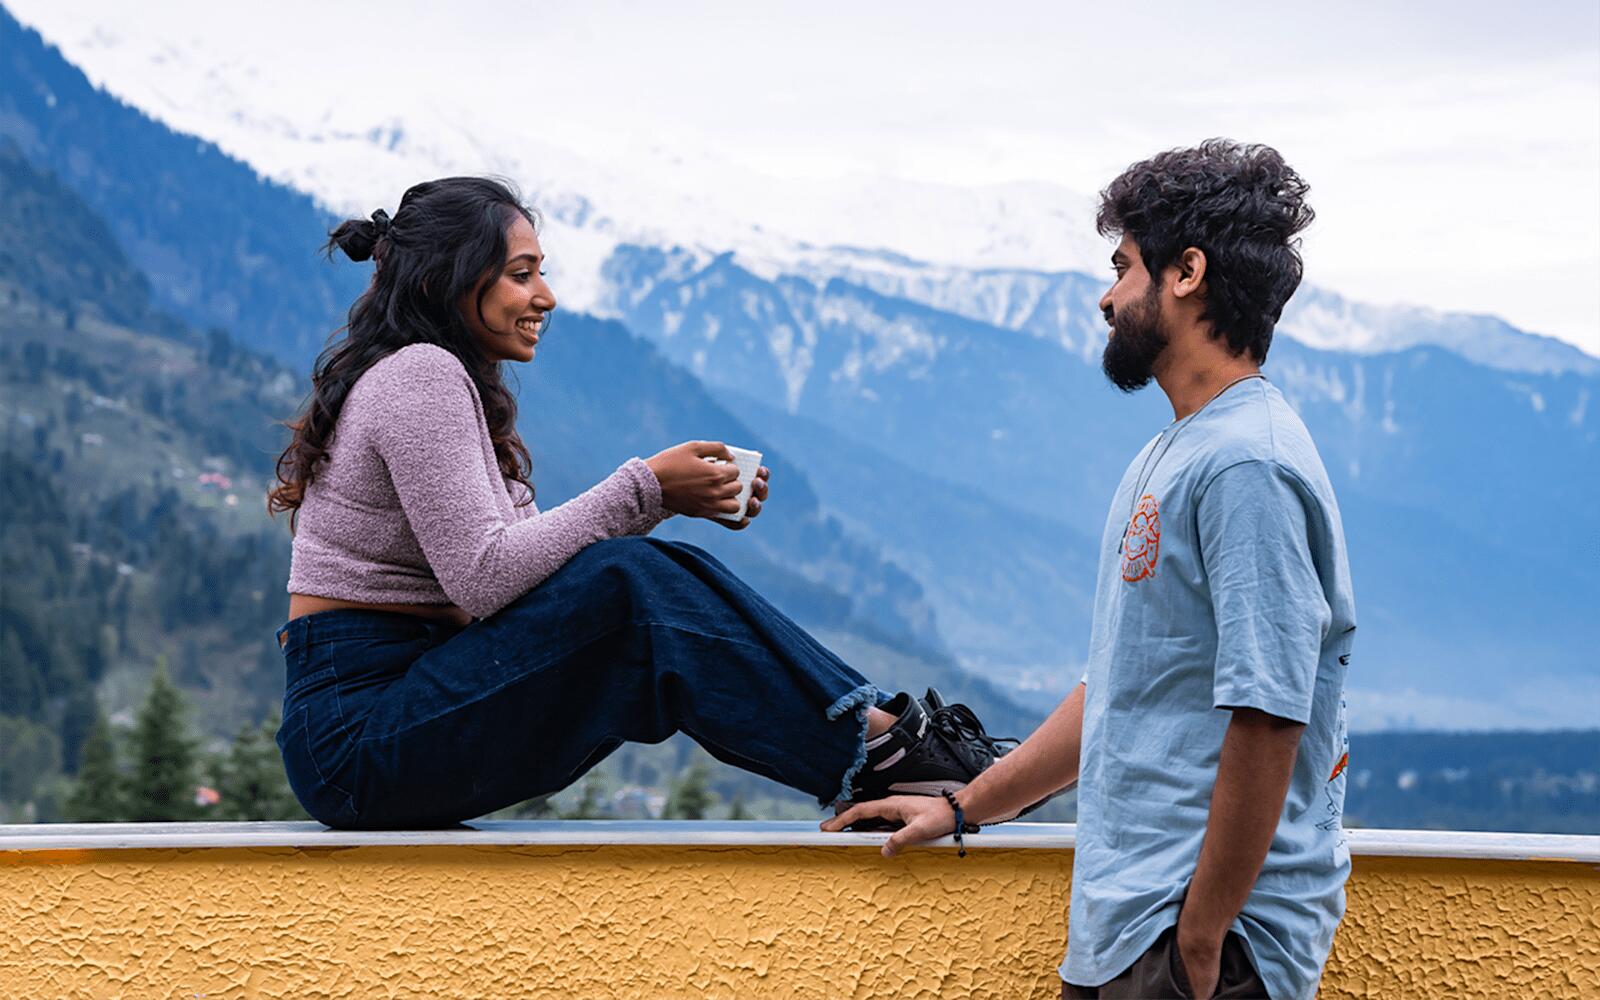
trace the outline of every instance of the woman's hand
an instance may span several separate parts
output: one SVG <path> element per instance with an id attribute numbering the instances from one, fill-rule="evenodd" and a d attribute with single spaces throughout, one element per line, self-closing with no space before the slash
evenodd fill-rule
<path id="1" fill-rule="evenodd" d="M 828 832 L 840 832 L 851 824 L 865 819 L 879 819 L 904 824 L 889 837 L 882 849 L 883 856 L 888 857 L 907 847 L 953 834 L 955 827 L 954 811 L 942 796 L 899 795 L 857 804 L 821 824 L 821 830 Z"/>
<path id="2" fill-rule="evenodd" d="M 745 517 L 738 521 L 714 519 L 717 523 L 730 530 L 741 530 L 748 526 L 753 518 L 758 516 L 769 493 L 768 479 L 771 473 L 767 467 L 761 466 L 753 479 L 750 499 L 747 501 Z"/>
<path id="3" fill-rule="evenodd" d="M 738 509 L 737 497 L 739 493 L 738 470 L 725 445 L 719 442 L 691 441 L 663 450 L 645 461 L 660 483 L 663 506 L 670 511 L 682 515 L 711 518 L 720 513 L 735 513 Z M 707 462 L 707 458 L 722 459 L 722 464 Z"/>

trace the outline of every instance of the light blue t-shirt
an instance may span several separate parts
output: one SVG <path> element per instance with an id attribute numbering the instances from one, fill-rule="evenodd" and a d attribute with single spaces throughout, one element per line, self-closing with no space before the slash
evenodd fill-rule
<path id="1" fill-rule="evenodd" d="M 1343 687 L 1356 625 L 1340 512 L 1324 468 L 1307 429 L 1275 387 L 1257 377 L 1236 384 L 1191 417 L 1168 426 L 1129 466 L 1113 502 L 1103 538 L 1087 672 L 1076 845 L 1064 980 L 1099 986 L 1124 971 L 1173 923 L 1198 861 L 1224 734 L 1234 707 L 1249 707 L 1306 724 L 1282 815 L 1264 866 L 1233 930 L 1241 932 L 1273 1000 L 1313 997 L 1343 908 L 1350 857 L 1341 823 L 1348 756 Z"/>

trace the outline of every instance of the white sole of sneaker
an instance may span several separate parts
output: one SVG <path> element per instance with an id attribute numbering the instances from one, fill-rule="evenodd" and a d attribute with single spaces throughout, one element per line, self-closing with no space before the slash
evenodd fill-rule
<path id="1" fill-rule="evenodd" d="M 889 793 L 931 796 L 942 796 L 946 790 L 953 793 L 966 787 L 967 782 L 952 780 L 926 781 L 893 783 L 888 786 Z"/>

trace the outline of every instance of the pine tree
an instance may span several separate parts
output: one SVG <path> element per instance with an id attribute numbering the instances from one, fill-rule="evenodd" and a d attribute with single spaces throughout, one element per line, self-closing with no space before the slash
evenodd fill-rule
<path id="1" fill-rule="evenodd" d="M 118 769 L 113 731 L 103 712 L 97 711 L 94 723 L 81 751 L 76 780 L 65 806 L 66 815 L 72 822 L 118 822 L 126 819 L 126 807 L 123 797 L 124 779 Z"/>
<path id="2" fill-rule="evenodd" d="M 746 821 L 753 818 L 746 806 L 742 797 L 737 795 L 733 798 L 728 814 L 727 819 L 731 821 Z"/>
<path id="3" fill-rule="evenodd" d="M 663 809 L 662 818 L 668 819 L 702 820 L 716 800 L 716 796 L 710 791 L 708 771 L 703 762 L 695 762 L 673 786 Z"/>
<path id="4" fill-rule="evenodd" d="M 606 818 L 607 814 L 602 805 L 603 794 L 608 783 L 606 776 L 599 768 L 595 768 L 585 776 L 580 787 L 580 798 L 572 809 L 562 812 L 561 819 L 597 819 Z"/>
<path id="5" fill-rule="evenodd" d="M 220 762 L 217 789 L 220 795 L 216 816 L 219 820 L 295 820 L 308 818 L 291 792 L 274 737 L 280 721 L 276 712 L 259 726 L 247 725 L 241 728 L 228 753 Z"/>
<path id="6" fill-rule="evenodd" d="M 23 814 L 31 817 L 23 821 L 33 822 L 34 810 L 28 807 L 43 779 L 58 773 L 60 768 L 60 740 L 47 725 L 24 718 L 0 714 L 0 800 L 22 807 Z"/>
<path id="7" fill-rule="evenodd" d="M 521 820 L 538 820 L 558 818 L 558 813 L 549 795 L 536 796 L 517 804 L 509 809 L 505 818 Z"/>
<path id="8" fill-rule="evenodd" d="M 171 683 L 164 658 L 159 658 L 147 697 L 138 714 L 132 742 L 133 778 L 127 811 L 134 821 L 180 821 L 194 819 L 199 812 L 193 800 L 196 783 L 196 753 L 194 743 L 187 730 L 186 707 L 181 692 Z"/>

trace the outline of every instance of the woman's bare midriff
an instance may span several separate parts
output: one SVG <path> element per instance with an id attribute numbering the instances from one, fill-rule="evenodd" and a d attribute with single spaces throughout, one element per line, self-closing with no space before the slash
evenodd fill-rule
<path id="1" fill-rule="evenodd" d="M 474 620 L 471 615 L 455 605 L 386 604 L 357 602 L 310 595 L 290 593 L 288 619 L 293 620 L 307 615 L 334 610 L 371 610 L 407 614 L 432 620 L 439 620 L 462 626 L 469 624 Z"/>

